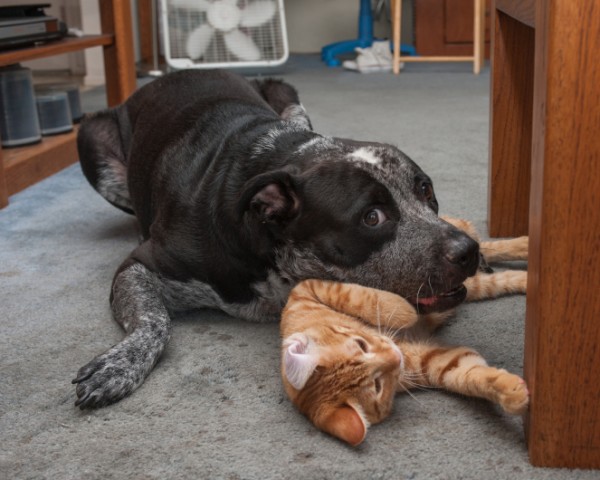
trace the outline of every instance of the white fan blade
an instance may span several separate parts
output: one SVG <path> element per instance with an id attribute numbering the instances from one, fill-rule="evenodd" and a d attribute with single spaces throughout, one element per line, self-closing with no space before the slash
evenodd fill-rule
<path id="1" fill-rule="evenodd" d="M 191 59 L 196 60 L 203 56 L 213 37 L 214 29 L 208 24 L 203 24 L 192 31 L 186 42 L 186 50 L 187 54 Z"/>
<path id="2" fill-rule="evenodd" d="M 170 4 L 174 7 L 190 10 L 196 10 L 202 12 L 208 9 L 211 2 L 207 0 L 171 0 Z"/>
<path id="3" fill-rule="evenodd" d="M 244 33 L 237 29 L 231 31 L 223 34 L 226 46 L 234 55 L 243 60 L 250 61 L 255 61 L 261 59 L 261 52 L 253 40 Z"/>
<path id="4" fill-rule="evenodd" d="M 277 9 L 275 2 L 270 0 L 259 0 L 248 4 L 246 7 L 242 9 L 242 16 L 240 26 L 245 27 L 256 27 L 264 24 L 271 20 L 275 14 Z"/>

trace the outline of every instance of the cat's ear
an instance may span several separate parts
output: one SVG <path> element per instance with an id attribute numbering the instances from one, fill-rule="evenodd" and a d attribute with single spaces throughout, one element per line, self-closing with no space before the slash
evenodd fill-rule
<path id="1" fill-rule="evenodd" d="M 304 386 L 314 371 L 318 364 L 317 356 L 313 353 L 311 354 L 308 350 L 309 341 L 307 336 L 302 334 L 294 334 L 284 340 L 283 369 L 286 380 L 297 390 L 301 390 Z"/>
<path id="2" fill-rule="evenodd" d="M 334 409 L 324 417 L 318 426 L 328 433 L 348 443 L 353 446 L 357 446 L 363 441 L 366 436 L 368 425 L 366 421 L 360 413 L 352 405 L 344 405 Z"/>

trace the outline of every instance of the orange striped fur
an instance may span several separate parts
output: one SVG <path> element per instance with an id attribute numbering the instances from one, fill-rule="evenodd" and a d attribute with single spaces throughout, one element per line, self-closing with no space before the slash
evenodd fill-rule
<path id="1" fill-rule="evenodd" d="M 451 315 L 451 311 L 419 317 L 411 304 L 395 294 L 356 285 L 316 280 L 306 280 L 293 289 L 282 315 L 281 332 L 283 340 L 282 355 L 282 376 L 285 389 L 293 404 L 319 428 L 353 445 L 359 445 L 365 438 L 369 425 L 382 421 L 391 411 L 395 393 L 419 386 L 436 387 L 463 394 L 486 399 L 499 404 L 507 413 L 522 414 L 528 405 L 528 391 L 522 379 L 501 369 L 490 367 L 478 353 L 466 347 L 452 347 L 439 345 L 431 341 L 411 341 L 421 324 L 432 331 Z M 480 273 L 464 282 L 468 290 L 467 300 L 479 300 L 514 293 L 526 293 L 527 274 L 523 271 L 506 271 L 492 274 Z M 483 254 L 487 261 L 506 260 L 522 260 L 527 258 L 527 236 L 518 239 L 495 242 L 481 242 Z M 446 220 L 478 239 L 475 230 L 468 221 L 454 219 Z"/>

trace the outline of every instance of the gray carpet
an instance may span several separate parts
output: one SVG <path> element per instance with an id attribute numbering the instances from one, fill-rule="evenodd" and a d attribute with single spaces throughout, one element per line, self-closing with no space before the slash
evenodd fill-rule
<path id="1" fill-rule="evenodd" d="M 137 232 L 133 219 L 112 207 L 90 188 L 76 165 L 10 198 L 10 206 L 0 212 L 0 285 L 2 313 L 0 324 L 0 478 L 5 479 L 221 479 L 599 479 L 600 472 L 532 468 L 528 462 L 521 419 L 508 416 L 492 404 L 438 391 L 422 391 L 398 397 L 393 415 L 386 422 L 371 429 L 364 444 L 354 450 L 318 431 L 285 399 L 279 377 L 278 325 L 253 325 L 209 310 L 180 317 L 175 323 L 173 338 L 159 364 L 141 388 L 120 403 L 98 410 L 83 412 L 73 406 L 75 395 L 71 381 L 80 366 L 122 339 L 122 330 L 111 320 L 107 295 L 114 270 L 136 244 Z M 298 88 L 317 131 L 327 134 L 396 143 L 433 177 L 442 212 L 469 218 L 485 233 L 486 210 L 489 71 L 474 77 L 468 65 L 410 65 L 399 78 L 386 73 L 365 75 L 323 67 L 315 57 L 297 57 L 279 72 Z M 523 351 L 524 298 L 519 296 L 465 306 L 440 335 L 445 341 L 475 347 L 493 364 L 521 374 Z M 102 91 L 84 94 L 84 109 L 89 112 L 104 105 Z"/>

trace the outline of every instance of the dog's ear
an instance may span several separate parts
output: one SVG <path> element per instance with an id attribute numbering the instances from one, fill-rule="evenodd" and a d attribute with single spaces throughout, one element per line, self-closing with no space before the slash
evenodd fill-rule
<path id="1" fill-rule="evenodd" d="M 288 172 L 278 171 L 259 175 L 248 181 L 243 190 L 238 206 L 238 212 L 241 218 L 247 212 L 256 217 L 261 223 L 282 224 L 292 219 L 298 214 L 300 207 L 300 199 L 292 176 Z"/>

